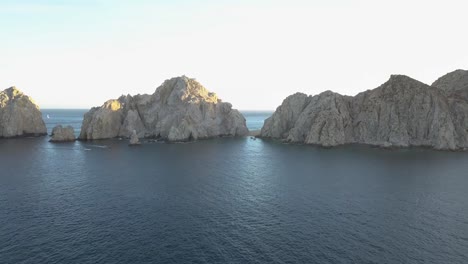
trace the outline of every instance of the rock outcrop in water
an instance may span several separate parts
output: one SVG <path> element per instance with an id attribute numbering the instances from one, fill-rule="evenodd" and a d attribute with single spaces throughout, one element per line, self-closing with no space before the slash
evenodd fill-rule
<path id="1" fill-rule="evenodd" d="M 183 76 L 167 80 L 151 95 L 122 96 L 116 100 L 108 100 L 103 106 L 93 108 L 85 114 L 79 138 L 83 140 L 104 139 L 118 137 L 129 137 L 134 129 L 140 138 L 156 138 L 171 141 L 186 141 L 223 136 L 244 136 L 248 134 L 245 118 L 236 110 L 232 109 L 232 105 L 221 101 L 215 94 L 210 92 L 195 80 Z"/>
<path id="2" fill-rule="evenodd" d="M 0 138 L 5 137 L 38 136 L 45 135 L 47 134 L 47 130 L 38 106 L 33 101 L 29 96 L 25 95 L 20 91 L 14 87 L 12 87 L 0 92 Z"/>
<path id="3" fill-rule="evenodd" d="M 423 146 L 443 150 L 453 150 L 468 148 L 468 71 L 458 70 L 442 77 L 430 86 L 403 75 L 392 75 L 388 81 L 376 89 L 363 92 L 353 97 L 342 95 L 328 91 L 315 96 L 309 96 L 299 93 L 287 97 L 273 115 L 266 120 L 261 132 L 260 137 L 280 139 L 290 142 L 297 143 L 315 144 L 327 147 L 353 143 L 358 143 L 389 147 Z"/>
<path id="4" fill-rule="evenodd" d="M 74 129 L 72 126 L 62 127 L 62 125 L 58 125 L 54 127 L 52 131 L 51 136 L 50 142 L 71 142 L 75 141 Z"/>
<path id="5" fill-rule="evenodd" d="M 133 131 L 130 137 L 129 145 L 133 146 L 138 145 L 140 145 L 141 144 L 138 137 L 136 130 L 133 130 Z"/>

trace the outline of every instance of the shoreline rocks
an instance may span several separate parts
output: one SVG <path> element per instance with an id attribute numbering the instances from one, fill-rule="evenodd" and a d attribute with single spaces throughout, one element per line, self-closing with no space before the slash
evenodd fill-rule
<path id="1" fill-rule="evenodd" d="M 24 94 L 15 87 L 11 87 L 3 91 L 0 91 L 0 138 L 26 137 L 27 136 L 42 136 L 47 135 L 47 130 L 38 106 L 30 97 Z"/>
<path id="2" fill-rule="evenodd" d="M 440 78 L 431 86 L 425 84 L 404 75 L 392 75 L 389 80 L 378 88 L 360 93 L 354 97 L 342 95 L 329 91 L 313 96 L 309 96 L 299 93 L 287 97 L 271 117 L 266 120 L 259 137 L 278 139 L 293 143 L 312 144 L 327 147 L 357 143 L 385 147 L 385 148 L 418 146 L 442 150 L 460 150 L 468 148 L 468 95 L 468 71 L 458 70 Z"/>
<path id="3" fill-rule="evenodd" d="M 52 130 L 50 142 L 74 142 L 76 139 L 74 133 L 74 129 L 72 126 L 62 127 L 62 125 L 57 125 Z"/>
<path id="4" fill-rule="evenodd" d="M 129 137 L 135 129 L 139 138 L 161 139 L 168 141 L 187 141 L 225 136 L 246 136 L 249 132 L 247 128 L 245 119 L 238 110 L 232 109 L 232 105 L 221 101 L 214 93 L 210 92 L 194 79 L 183 76 L 167 80 L 157 88 L 154 94 L 148 95 L 123 96 L 115 100 L 109 100 L 100 107 L 95 107 L 85 114 L 79 138 L 81 140 L 90 140 L 120 137 Z"/>
<path id="5" fill-rule="evenodd" d="M 139 140 L 138 136 L 135 129 L 134 131 L 133 129 L 132 136 L 131 134 L 129 144 L 130 146 L 141 145 L 140 141 Z"/>

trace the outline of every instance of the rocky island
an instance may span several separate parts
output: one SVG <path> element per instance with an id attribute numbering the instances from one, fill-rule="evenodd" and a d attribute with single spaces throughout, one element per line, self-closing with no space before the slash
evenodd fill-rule
<path id="1" fill-rule="evenodd" d="M 376 89 L 365 91 L 353 97 L 345 96 L 329 91 L 313 96 L 297 93 L 286 98 L 271 117 L 267 119 L 260 133 L 260 137 L 279 139 L 293 143 L 314 144 L 327 147 L 355 143 L 366 144 L 387 147 L 402 147 L 417 146 L 428 147 L 441 150 L 459 150 L 468 148 L 468 71 L 462 70 L 457 70 L 440 78 L 430 86 L 406 76 L 402 75 L 392 75 L 389 80 Z"/>
<path id="2" fill-rule="evenodd" d="M 3 91 L 0 91 L 0 138 L 31 136 L 38 136 L 47 135 L 47 130 L 40 111 L 39 108 L 30 97 L 24 94 L 15 87 L 11 87 Z"/>
<path id="3" fill-rule="evenodd" d="M 214 93 L 210 92 L 194 79 L 183 76 L 167 80 L 151 95 L 146 94 L 133 96 L 129 95 L 105 102 L 101 107 L 95 107 L 85 114 L 79 139 L 84 140 L 90 140 L 120 137 L 130 137 L 135 129 L 139 138 L 152 138 L 170 141 L 186 141 L 225 136 L 246 136 L 249 132 L 246 126 L 246 120 L 238 110 L 233 109 L 230 103 L 222 102 Z"/>

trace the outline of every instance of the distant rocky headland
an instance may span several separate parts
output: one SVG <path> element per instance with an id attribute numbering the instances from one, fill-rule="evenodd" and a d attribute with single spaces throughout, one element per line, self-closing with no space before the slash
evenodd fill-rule
<path id="1" fill-rule="evenodd" d="M 15 87 L 11 87 L 3 91 L 0 91 L 0 138 L 22 137 L 27 136 L 39 136 L 47 134 L 47 130 L 40 111 L 39 108 L 29 96 L 25 95 Z"/>
<path id="2" fill-rule="evenodd" d="M 402 75 L 392 75 L 389 80 L 376 89 L 365 91 L 353 97 L 345 96 L 329 91 L 313 96 L 297 93 L 286 98 L 271 117 L 267 119 L 260 133 L 260 137 L 279 139 L 289 142 L 296 143 L 314 144 L 327 147 L 356 143 L 373 145 L 385 147 L 408 147 L 413 146 L 426 147 L 442 150 L 464 150 L 468 148 L 468 71 L 462 70 L 457 70 L 441 77 L 430 86 L 406 76 Z"/>
<path id="3" fill-rule="evenodd" d="M 151 138 L 169 141 L 187 141 L 225 136 L 246 136 L 249 132 L 246 125 L 246 120 L 238 110 L 233 109 L 230 103 L 222 102 L 214 93 L 210 92 L 194 79 L 183 76 L 167 80 L 157 88 L 154 94 L 148 95 L 122 96 L 115 100 L 109 100 L 100 107 L 95 107 L 85 114 L 79 139 L 84 140 L 102 139 L 120 137 L 130 137 L 135 130 L 139 138 Z"/>

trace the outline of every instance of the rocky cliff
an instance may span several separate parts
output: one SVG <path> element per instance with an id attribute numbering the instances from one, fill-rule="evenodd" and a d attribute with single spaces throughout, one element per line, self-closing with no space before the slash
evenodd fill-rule
<path id="1" fill-rule="evenodd" d="M 46 135 L 47 133 L 46 127 L 41 114 L 39 107 L 35 104 L 31 98 L 25 95 L 20 91 L 14 87 L 12 87 L 0 92 L 0 138 L 5 137 L 35 136 Z"/>
<path id="2" fill-rule="evenodd" d="M 315 144 L 327 147 L 353 143 L 358 143 L 389 147 L 421 146 L 444 150 L 464 149 L 468 147 L 468 82 L 468 71 L 458 70 L 442 77 L 431 86 L 425 84 L 404 75 L 392 75 L 389 80 L 376 89 L 365 91 L 353 97 L 342 95 L 328 91 L 315 96 L 308 96 L 300 93 L 289 96 L 270 118 L 266 120 L 261 132 L 260 137 L 280 139 L 290 142 L 298 143 Z"/>
<path id="3" fill-rule="evenodd" d="M 248 134 L 245 119 L 237 110 L 232 109 L 232 105 L 221 101 L 215 94 L 210 92 L 194 79 L 183 76 L 167 80 L 151 95 L 122 96 L 118 99 L 105 102 L 103 106 L 93 108 L 85 114 L 79 138 L 83 140 L 101 139 L 119 137 L 129 137 L 135 129 L 139 138 L 158 138 L 170 141 L 185 141 L 222 136 L 244 136 Z"/>

